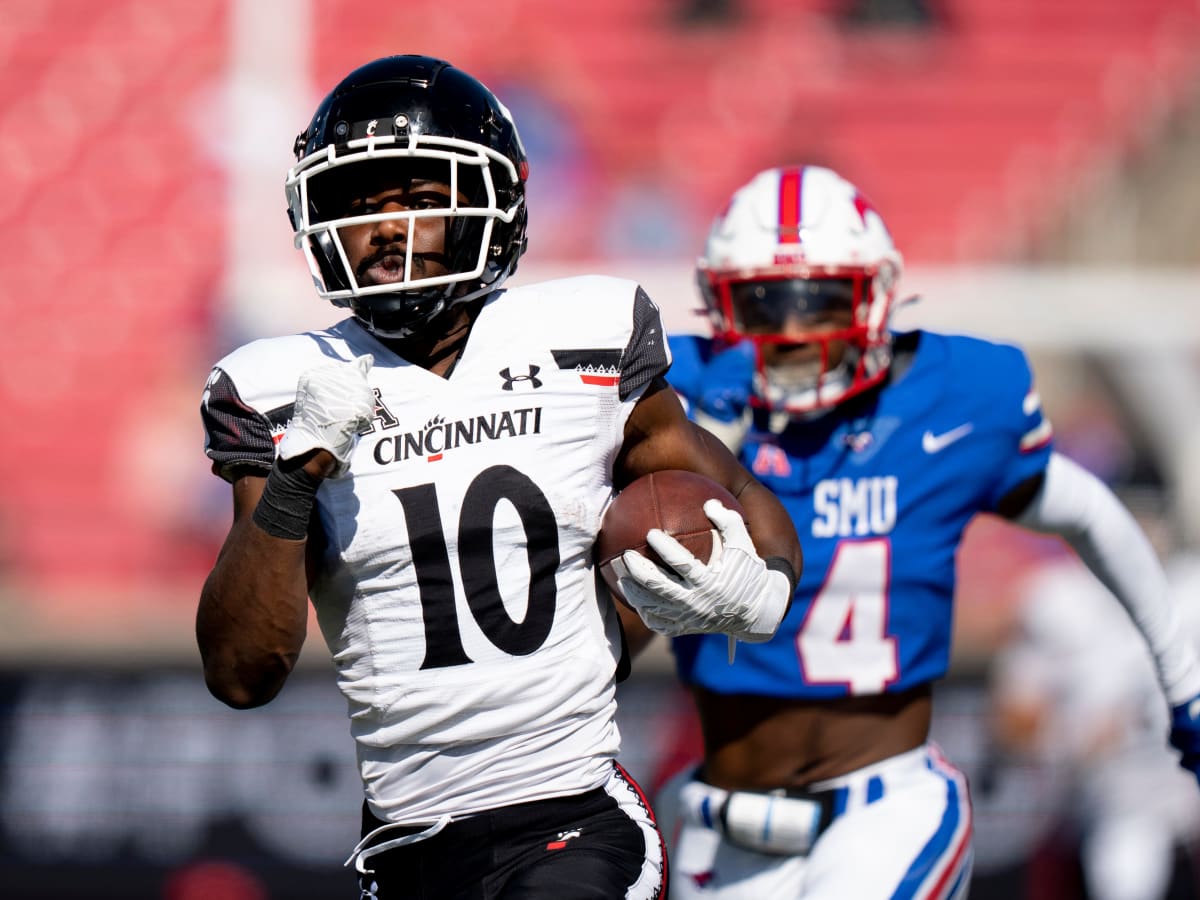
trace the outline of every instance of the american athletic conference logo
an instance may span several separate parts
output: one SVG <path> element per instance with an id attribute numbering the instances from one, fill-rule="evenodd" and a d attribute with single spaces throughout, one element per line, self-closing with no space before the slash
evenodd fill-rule
<path id="1" fill-rule="evenodd" d="M 540 371 L 540 367 L 529 363 L 528 368 L 528 374 L 521 374 L 513 375 L 509 367 L 506 367 L 498 373 L 504 381 L 502 389 L 508 391 L 514 391 L 514 384 L 520 382 L 527 383 L 531 389 L 536 389 L 542 387 L 543 383 L 540 379 L 536 377 Z"/>

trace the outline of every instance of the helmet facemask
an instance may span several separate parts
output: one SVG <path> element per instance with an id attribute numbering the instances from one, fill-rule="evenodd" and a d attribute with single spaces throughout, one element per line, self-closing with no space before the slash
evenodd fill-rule
<path id="1" fill-rule="evenodd" d="M 525 214 L 519 173 L 510 159 L 480 144 L 443 136 L 373 136 L 327 146 L 299 161 L 289 173 L 286 187 L 297 247 L 304 252 L 318 293 L 336 306 L 349 307 L 376 335 L 405 338 L 448 306 L 489 293 L 515 266 L 515 259 L 497 239 L 497 225 L 511 225 Z M 445 229 L 445 251 L 436 258 L 423 259 L 415 242 L 406 240 L 401 278 L 379 284 L 364 284 L 350 264 L 339 228 L 391 220 L 404 223 L 406 236 L 428 228 L 430 219 L 440 220 Z M 348 184 L 368 178 L 374 183 L 403 183 L 422 174 L 450 186 L 449 205 L 379 212 L 349 208 L 346 201 L 363 192 L 345 189 Z M 444 270 L 427 275 L 425 268 Z"/>
<path id="2" fill-rule="evenodd" d="M 378 336 L 405 339 L 424 330 L 444 308 L 494 292 L 514 270 L 527 245 L 525 195 L 528 161 L 510 113 L 493 93 L 476 78 L 440 59 L 418 55 L 395 55 L 374 60 L 350 72 L 327 95 L 293 145 L 297 162 L 288 172 L 286 191 L 296 246 L 304 252 L 318 293 L 337 306 L 350 307 L 362 324 Z M 376 267 L 368 278 L 352 270 L 348 260 L 364 258 L 363 229 L 369 229 L 371 243 L 391 241 L 384 272 Z M 418 177 L 431 178 L 442 186 L 431 190 L 438 202 L 411 203 L 386 196 Z M 444 237 L 444 250 L 428 248 L 429 236 Z M 382 198 L 363 191 L 363 184 L 384 189 Z M 377 210 L 347 202 L 354 199 L 381 204 Z M 354 253 L 347 253 L 347 230 L 351 227 Z M 392 234 L 403 231 L 405 240 L 391 240 Z"/>
<path id="3" fill-rule="evenodd" d="M 833 405 L 880 382 L 890 361 L 890 340 L 871 324 L 872 295 L 875 288 L 875 276 L 864 270 L 798 278 L 796 272 L 782 271 L 745 278 L 709 273 L 707 292 L 721 309 L 718 319 L 729 326 L 720 330 L 718 338 L 726 343 L 753 342 L 756 358 L 756 383 L 752 404 L 798 415 Z"/>
<path id="4" fill-rule="evenodd" d="M 726 344 L 752 341 L 757 361 L 752 404 L 785 415 L 817 414 L 876 385 L 885 378 L 891 361 L 891 338 L 888 327 L 902 261 L 879 215 L 852 185 L 828 169 L 809 167 L 765 170 L 734 194 L 727 209 L 714 222 L 697 274 L 716 340 Z"/>

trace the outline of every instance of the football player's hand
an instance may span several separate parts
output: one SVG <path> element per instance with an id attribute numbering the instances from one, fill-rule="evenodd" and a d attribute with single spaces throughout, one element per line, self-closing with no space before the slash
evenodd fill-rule
<path id="1" fill-rule="evenodd" d="M 331 477 L 339 477 L 347 471 L 351 455 L 358 441 L 358 432 L 371 424 L 375 409 L 374 392 L 366 380 L 373 363 L 373 356 L 366 354 L 348 362 L 326 362 L 303 372 L 299 378 L 293 415 L 279 444 L 279 456 L 285 461 L 317 449 L 326 450 L 334 457 L 335 465 Z"/>
<path id="2" fill-rule="evenodd" d="M 1200 780 L 1200 695 L 1185 703 L 1171 708 L 1171 729 L 1169 735 L 1170 744 L 1181 752 L 1180 764 Z"/>
<path id="3" fill-rule="evenodd" d="M 703 510 L 721 533 L 708 564 L 703 563 L 665 532 L 654 528 L 647 533 L 647 543 L 673 570 L 667 571 L 635 551 L 628 550 L 621 556 L 626 572 L 618 581 L 623 595 L 651 630 L 667 636 L 703 633 L 723 633 L 747 642 L 762 642 L 772 637 L 788 608 L 792 592 L 791 580 L 781 571 L 770 569 L 756 552 L 742 517 L 716 500 L 708 500 Z"/>
<path id="4" fill-rule="evenodd" d="M 748 405 L 752 394 L 756 364 L 756 349 L 751 341 L 743 341 L 713 356 L 703 370 L 696 408 L 722 423 L 732 422 L 740 418 Z"/>

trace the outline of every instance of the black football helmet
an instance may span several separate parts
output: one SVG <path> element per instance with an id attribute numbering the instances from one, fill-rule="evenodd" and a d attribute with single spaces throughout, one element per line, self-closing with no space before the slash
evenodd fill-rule
<path id="1" fill-rule="evenodd" d="M 318 293 L 337 306 L 348 307 L 371 332 L 384 337 L 406 337 L 416 333 L 445 307 L 494 291 L 514 270 L 527 245 L 525 191 L 528 161 L 510 112 L 481 82 L 444 61 L 416 54 L 381 58 L 352 71 L 322 101 L 308 127 L 295 140 L 296 163 L 289 171 L 285 187 L 296 246 L 305 252 Z M 425 217 L 446 217 L 447 274 L 414 278 L 411 244 L 407 252 L 403 281 L 360 286 L 339 238 L 338 227 L 390 218 L 414 220 Z M 348 216 L 345 205 L 336 201 L 338 180 L 364 166 L 396 168 L 398 181 L 414 166 L 436 166 L 452 190 L 450 207 Z"/>

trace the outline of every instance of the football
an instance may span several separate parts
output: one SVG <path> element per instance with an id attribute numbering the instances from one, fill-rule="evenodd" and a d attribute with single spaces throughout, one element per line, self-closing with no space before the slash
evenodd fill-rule
<path id="1" fill-rule="evenodd" d="M 665 470 L 650 473 L 636 480 L 616 495 L 605 512 L 595 546 L 595 558 L 605 583 L 616 597 L 624 601 L 612 563 L 626 550 L 636 550 L 657 564 L 665 567 L 665 562 L 646 544 L 646 533 L 654 527 L 669 533 L 699 559 L 708 563 L 718 531 L 701 507 L 709 499 L 718 499 L 725 506 L 746 517 L 743 507 L 726 488 L 705 476 L 685 470 Z"/>

